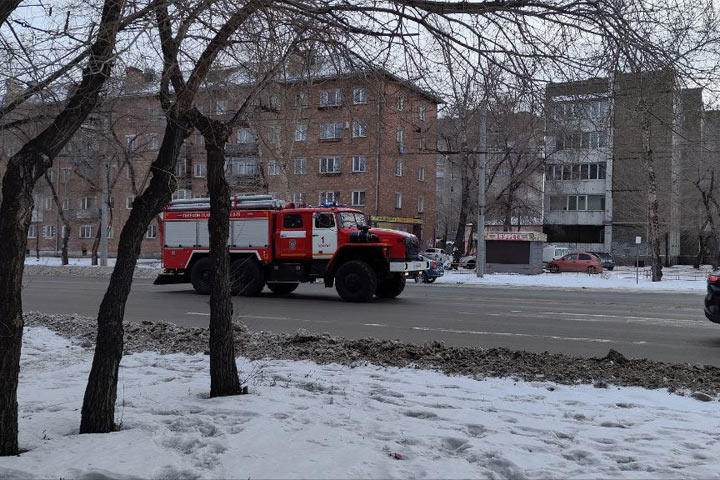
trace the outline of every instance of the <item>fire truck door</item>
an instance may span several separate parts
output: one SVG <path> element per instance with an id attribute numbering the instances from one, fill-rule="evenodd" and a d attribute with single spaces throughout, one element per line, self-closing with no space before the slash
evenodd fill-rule
<path id="1" fill-rule="evenodd" d="M 299 213 L 283 213 L 280 223 L 281 227 L 276 234 L 276 248 L 278 258 L 293 259 L 298 259 L 303 257 L 307 257 L 308 251 L 307 247 L 308 243 L 308 234 L 305 223 L 303 220 L 303 215 Z"/>
<path id="2" fill-rule="evenodd" d="M 320 259 L 324 258 L 328 259 L 333 256 L 337 248 L 337 235 L 338 233 L 334 214 L 330 212 L 318 212 L 313 215 L 312 246 L 312 254 L 313 258 Z"/>

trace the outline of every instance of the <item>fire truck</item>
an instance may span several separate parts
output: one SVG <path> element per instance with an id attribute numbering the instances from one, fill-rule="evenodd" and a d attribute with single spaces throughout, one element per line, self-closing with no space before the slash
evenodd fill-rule
<path id="1" fill-rule="evenodd" d="M 334 285 L 342 300 L 353 302 L 367 302 L 374 296 L 381 298 L 396 298 L 405 288 L 406 275 L 426 270 L 430 265 L 419 254 L 419 242 L 415 235 L 395 230 L 370 228 L 364 214 L 357 210 L 332 204 L 315 207 L 297 207 L 293 204 L 285 204 L 269 195 L 245 195 L 232 198 L 229 240 L 231 290 L 234 295 L 258 296 L 266 285 L 273 294 L 284 295 L 292 293 L 300 283 L 322 281 L 327 288 Z M 183 283 L 190 282 L 197 293 L 209 295 L 211 286 L 211 267 L 208 256 L 209 244 L 208 221 L 211 207 L 207 198 L 172 201 L 162 213 L 159 228 L 164 272 L 155 280 L 155 284 Z"/>

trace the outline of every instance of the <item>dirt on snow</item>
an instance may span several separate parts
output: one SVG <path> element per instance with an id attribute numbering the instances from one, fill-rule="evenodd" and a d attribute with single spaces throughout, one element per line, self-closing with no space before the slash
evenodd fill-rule
<path id="1" fill-rule="evenodd" d="M 663 363 L 644 359 L 630 359 L 611 349 L 604 358 L 577 358 L 561 354 L 535 353 L 498 348 L 456 347 L 437 342 L 430 342 L 420 345 L 370 338 L 352 340 L 300 330 L 294 334 L 280 334 L 251 331 L 240 321 L 236 321 L 234 330 L 237 349 L 236 353 L 254 360 L 269 358 L 275 359 L 310 360 L 320 364 L 335 363 L 352 366 L 367 363 L 384 366 L 437 369 L 448 374 L 466 375 L 480 379 L 487 377 L 505 377 L 528 381 L 546 381 L 564 384 L 592 384 L 599 388 L 607 388 L 611 385 L 664 389 L 682 395 L 690 395 L 699 400 L 708 401 L 715 399 L 720 393 L 720 368 L 713 366 Z M 188 328 L 169 323 L 145 321 L 141 323 L 125 322 L 124 352 L 128 354 L 144 351 L 154 351 L 162 353 L 207 353 L 209 337 L 208 328 Z M 44 326 L 66 337 L 73 338 L 84 347 L 92 348 L 95 341 L 96 319 L 74 315 L 53 315 L 31 312 L 24 315 L 28 326 Z"/>

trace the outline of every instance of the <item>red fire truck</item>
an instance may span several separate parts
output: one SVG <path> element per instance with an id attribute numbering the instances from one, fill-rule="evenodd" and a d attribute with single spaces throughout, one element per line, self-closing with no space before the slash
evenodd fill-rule
<path id="1" fill-rule="evenodd" d="M 343 301 L 366 302 L 374 296 L 393 299 L 404 290 L 406 273 L 427 270 L 428 262 L 419 255 L 419 243 L 416 236 L 402 231 L 369 228 L 365 215 L 358 210 L 331 205 L 297 208 L 292 204 L 286 205 L 268 195 L 248 195 L 233 197 L 228 245 L 231 258 L 231 283 L 233 295 L 258 296 L 266 285 L 271 292 L 282 295 L 292 293 L 301 282 L 323 281 L 326 287 L 335 286 Z M 211 267 L 208 257 L 209 234 L 207 224 L 210 212 L 208 199 L 174 200 L 162 214 L 160 234 L 164 272 L 156 279 L 155 284 L 190 282 L 199 294 L 209 294 Z"/>

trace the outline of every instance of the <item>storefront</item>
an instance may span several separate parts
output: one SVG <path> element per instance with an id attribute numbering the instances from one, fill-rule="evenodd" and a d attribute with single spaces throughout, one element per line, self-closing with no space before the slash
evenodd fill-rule
<path id="1" fill-rule="evenodd" d="M 533 231 L 528 232 L 485 232 L 486 248 L 486 273 L 505 273 L 538 274 L 543 272 L 542 251 L 547 238 L 544 233 Z"/>

